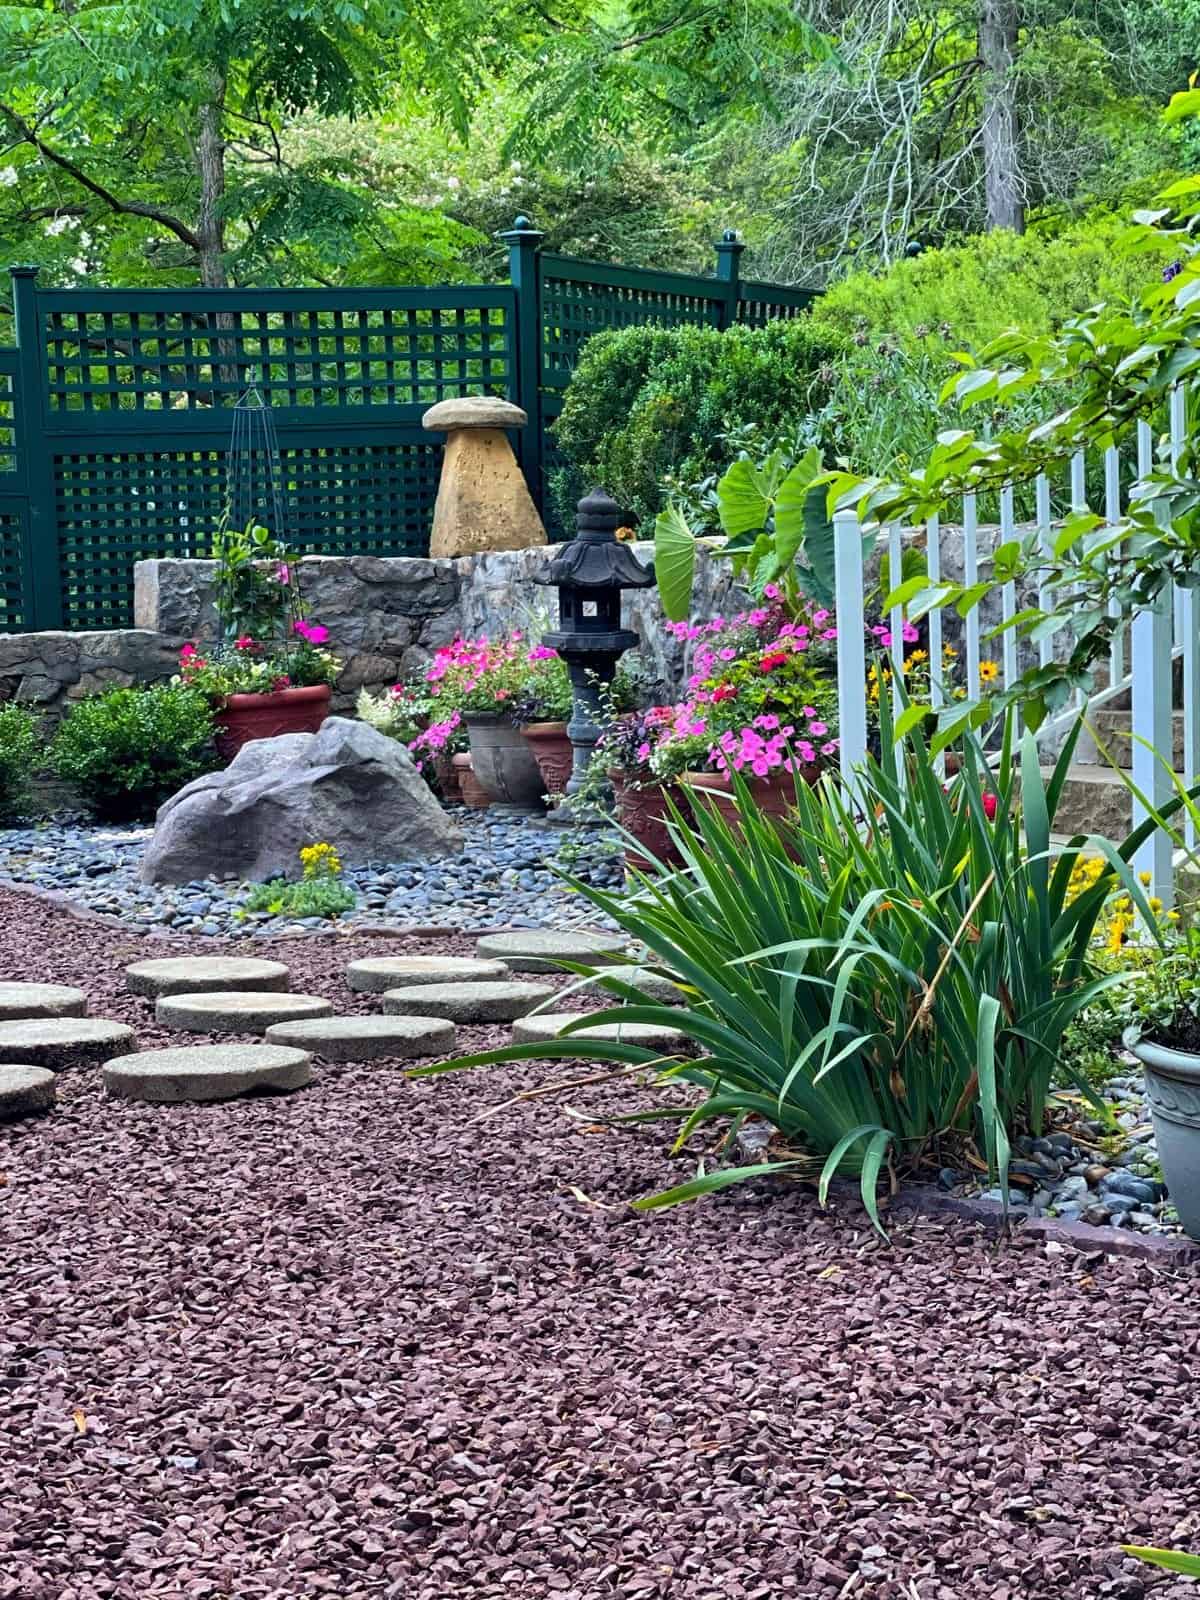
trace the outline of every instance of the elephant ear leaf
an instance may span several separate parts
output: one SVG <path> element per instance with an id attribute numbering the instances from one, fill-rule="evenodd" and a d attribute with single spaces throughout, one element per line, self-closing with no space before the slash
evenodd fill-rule
<path id="1" fill-rule="evenodd" d="M 686 621 L 690 614 L 696 558 L 696 541 L 681 510 L 675 505 L 658 514 L 655 525 L 655 572 L 660 598 L 666 618 L 675 622 Z"/>
<path id="2" fill-rule="evenodd" d="M 775 451 L 757 467 L 749 458 L 742 457 L 735 461 L 723 475 L 717 489 L 719 519 L 724 532 L 732 538 L 763 529 L 770 518 L 783 476 L 782 453 Z"/>

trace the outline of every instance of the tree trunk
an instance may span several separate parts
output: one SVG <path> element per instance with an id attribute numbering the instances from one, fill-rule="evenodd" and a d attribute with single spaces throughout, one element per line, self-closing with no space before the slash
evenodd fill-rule
<path id="1" fill-rule="evenodd" d="M 225 189 L 224 145 L 222 135 L 222 114 L 225 85 L 223 79 L 213 81 L 211 100 L 199 109 L 199 133 L 196 154 L 200 183 L 200 195 L 197 234 L 200 242 L 199 261 L 202 284 L 206 287 L 225 288 L 228 284 L 224 260 L 224 221 L 221 210 Z"/>
<path id="2" fill-rule="evenodd" d="M 979 54 L 983 65 L 982 137 L 986 204 L 986 224 L 988 231 L 1005 228 L 1021 235 L 1025 230 L 1024 185 L 1018 141 L 1015 66 L 1018 42 L 1018 0 L 980 0 L 978 31 Z"/>

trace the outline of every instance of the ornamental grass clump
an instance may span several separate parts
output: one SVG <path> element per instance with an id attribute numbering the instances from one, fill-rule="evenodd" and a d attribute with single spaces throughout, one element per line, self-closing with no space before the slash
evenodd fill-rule
<path id="1" fill-rule="evenodd" d="M 691 824 L 676 809 L 672 827 L 684 869 L 641 876 L 635 893 L 622 897 L 577 881 L 573 886 L 649 952 L 649 960 L 684 983 L 690 999 L 682 1006 L 650 1005 L 633 989 L 599 973 L 593 980 L 626 1005 L 578 1020 L 643 1022 L 680 1029 L 697 1053 L 670 1059 L 633 1043 L 588 1040 L 588 1057 L 654 1071 L 667 1100 L 651 1114 L 678 1119 L 677 1153 L 701 1125 L 717 1121 L 730 1138 L 748 1117 L 777 1129 L 772 1158 L 749 1166 L 720 1167 L 637 1204 L 644 1209 L 688 1199 L 764 1173 L 819 1171 L 823 1193 L 836 1173 L 854 1174 L 878 1227 L 877 1185 L 973 1155 L 1005 1186 L 1012 1135 L 1042 1127 L 1063 1033 L 1077 1013 L 1120 977 L 1094 975 L 1088 951 L 1098 919 L 1118 887 L 1150 914 L 1127 863 L 1145 828 L 1116 850 L 1107 840 L 1078 838 L 1052 858 L 1050 830 L 1076 740 L 1069 740 L 1048 783 L 1030 736 L 1015 750 L 1011 722 L 994 766 L 974 739 L 964 741 L 960 774 L 944 783 L 916 733 L 894 743 L 886 704 L 882 756 L 862 768 L 849 798 L 830 777 L 815 791 L 797 780 L 792 825 L 763 817 L 741 775 L 736 776 L 737 821 L 699 804 Z M 568 1039 L 465 1057 L 422 1070 L 431 1072 L 524 1059 L 578 1055 L 580 1045 Z M 1084 891 L 1067 896 L 1073 867 L 1083 849 L 1102 857 L 1106 867 Z"/>

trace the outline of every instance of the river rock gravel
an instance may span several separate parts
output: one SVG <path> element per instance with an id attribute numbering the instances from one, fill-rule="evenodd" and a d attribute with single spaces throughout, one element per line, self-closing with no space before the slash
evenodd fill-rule
<path id="1" fill-rule="evenodd" d="M 602 1082 L 542 1101 L 513 1095 L 584 1071 L 563 1061 L 408 1080 L 397 1063 L 316 1067 L 312 1086 L 287 1097 L 156 1107 L 108 1100 L 94 1068 L 60 1073 L 58 1110 L 0 1130 L 0 1600 L 746 1600 L 1188 1600 L 1194 1587 L 1122 1556 L 1122 1541 L 1200 1547 L 1197 1275 L 1021 1239 L 997 1246 L 955 1218 L 896 1218 L 889 1250 L 850 1212 L 821 1213 L 809 1189 L 741 1187 L 689 1208 L 640 1216 L 625 1201 L 691 1175 L 697 1152 L 671 1162 L 660 1123 L 616 1130 L 603 1117 L 635 1102 L 637 1090 Z M 148 943 L 0 890 L 0 977 L 30 973 L 87 989 L 95 1013 L 135 1024 L 144 1049 L 171 1044 L 146 1001 L 125 992 L 123 969 Z M 336 998 L 339 1010 L 368 1015 L 375 1002 L 342 983 L 345 962 L 377 952 L 379 941 L 364 937 L 279 943 L 297 989 Z M 497 1026 L 461 1030 L 460 1045 L 481 1049 L 508 1036 Z M 388 944 L 397 954 L 432 951 L 415 939 Z M 450 939 L 436 953 L 469 955 L 469 941 Z M 213 941 L 191 939 L 178 952 L 214 951 Z"/>
<path id="2" fill-rule="evenodd" d="M 605 919 L 587 900 L 564 884 L 555 864 L 600 887 L 618 887 L 624 877 L 615 835 L 598 829 L 566 830 L 547 827 L 541 819 L 456 808 L 451 813 L 467 834 L 462 854 L 425 863 L 345 862 L 344 882 L 358 894 L 358 908 L 339 920 L 353 927 L 384 923 L 476 929 L 601 927 Z M 252 885 L 235 879 L 203 879 L 183 885 L 147 885 L 140 881 L 139 868 L 152 829 L 55 822 L 0 832 L 0 879 L 69 896 L 73 902 L 99 913 L 120 916 L 131 930 L 194 934 L 207 939 L 233 936 L 271 939 L 283 932 L 320 932 L 328 925 L 320 919 L 294 921 L 265 912 L 246 914 L 243 904 Z"/>

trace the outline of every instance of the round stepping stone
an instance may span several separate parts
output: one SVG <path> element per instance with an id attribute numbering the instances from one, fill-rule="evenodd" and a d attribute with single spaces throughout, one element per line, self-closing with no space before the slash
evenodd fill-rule
<path id="1" fill-rule="evenodd" d="M 660 1025 L 630 1022 L 595 1024 L 569 1037 L 584 1040 L 620 1041 L 656 1049 L 676 1050 L 687 1041 L 687 1036 L 678 1030 Z M 563 1028 L 578 1017 L 579 1013 L 551 1012 L 516 1020 L 513 1027 L 513 1043 L 539 1043 L 559 1038 Z"/>
<path id="2" fill-rule="evenodd" d="M 477 940 L 476 949 L 479 957 L 499 959 L 512 971 L 542 973 L 561 972 L 563 960 L 599 966 L 627 959 L 628 942 L 622 935 L 591 932 L 548 930 L 525 930 L 484 935 Z"/>
<path id="3" fill-rule="evenodd" d="M 54 1073 L 40 1066 L 15 1065 L 0 1066 L 0 1121 L 8 1121 L 48 1111 L 56 1102 L 56 1079 Z"/>
<path id="4" fill-rule="evenodd" d="M 439 1018 L 393 1015 L 373 1015 L 309 1019 L 275 1024 L 267 1029 L 265 1037 L 269 1043 L 291 1046 L 310 1051 L 328 1061 L 357 1062 L 386 1058 L 414 1058 L 448 1053 L 455 1048 L 456 1030 L 452 1022 Z"/>
<path id="5" fill-rule="evenodd" d="M 122 1023 L 87 1017 L 35 1019 L 0 1024 L 0 1063 L 38 1066 L 51 1068 L 99 1062 L 137 1049 L 134 1029 Z"/>
<path id="6" fill-rule="evenodd" d="M 87 997 L 81 989 L 60 985 L 21 981 L 0 981 L 0 1022 L 53 1017 L 83 1017 L 87 1011 Z"/>
<path id="7" fill-rule="evenodd" d="M 314 995 L 250 991 L 219 991 L 211 993 L 162 996 L 156 1003 L 156 1020 L 164 1026 L 180 1030 L 203 1033 L 237 1032 L 260 1033 L 273 1024 L 305 1018 L 329 1017 L 333 1014 L 333 1004 Z"/>
<path id="8" fill-rule="evenodd" d="M 677 983 L 660 973 L 637 965 L 620 965 L 605 968 L 604 976 L 617 979 L 636 990 L 648 1000 L 655 1003 L 674 1004 L 681 1003 L 684 997 Z M 581 992 L 593 996 L 598 1003 L 619 1003 L 619 997 L 597 982 Z"/>
<path id="9" fill-rule="evenodd" d="M 110 1096 L 156 1103 L 204 1102 L 229 1099 L 258 1090 L 289 1091 L 309 1084 L 312 1076 L 310 1058 L 304 1050 L 268 1044 L 227 1044 L 149 1050 L 105 1063 L 102 1076 Z"/>
<path id="10" fill-rule="evenodd" d="M 457 1023 L 511 1021 L 524 1015 L 553 996 L 555 990 L 544 985 L 514 981 L 496 981 L 483 983 L 446 983 L 399 987 L 383 994 L 383 1010 L 386 1015 L 438 1018 Z"/>
<path id="11" fill-rule="evenodd" d="M 283 992 L 289 989 L 289 968 L 281 962 L 252 958 L 220 957 L 160 958 L 141 962 L 125 967 L 126 985 L 132 993 L 152 998 L 166 995 L 247 990 L 258 992 Z"/>
<path id="12" fill-rule="evenodd" d="M 484 960 L 468 957 L 402 956 L 363 959 L 349 965 L 346 974 L 349 987 L 356 992 L 382 993 L 396 987 L 451 982 L 505 980 L 509 969 L 499 960 Z"/>

